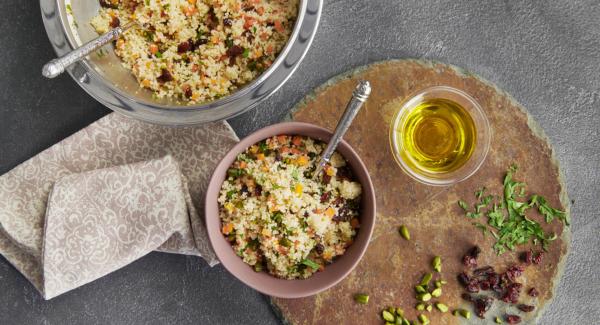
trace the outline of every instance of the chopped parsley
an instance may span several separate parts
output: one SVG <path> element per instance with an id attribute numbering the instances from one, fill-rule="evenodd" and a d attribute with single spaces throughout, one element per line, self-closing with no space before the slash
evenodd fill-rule
<path id="1" fill-rule="evenodd" d="M 514 250 L 517 245 L 527 244 L 531 239 L 536 244 L 541 241 L 543 249 L 547 250 L 549 243 L 556 238 L 556 234 L 546 234 L 539 223 L 527 217 L 526 213 L 528 209 L 536 207 L 540 214 L 544 216 L 547 223 L 557 219 L 563 222 L 566 227 L 570 225 L 569 216 L 564 212 L 550 206 L 544 197 L 533 195 L 527 200 L 517 200 L 526 196 L 525 183 L 514 180 L 513 176 L 518 168 L 514 165 L 509 168 L 503 182 L 504 188 L 504 198 L 497 198 L 495 203 L 492 195 L 484 196 L 485 187 L 475 192 L 475 197 L 480 201 L 474 205 L 474 210 L 470 212 L 466 201 L 458 200 L 458 205 L 464 210 L 467 217 L 475 219 L 484 215 L 488 217 L 487 226 L 479 222 L 473 222 L 474 226 L 483 231 L 484 235 L 489 232 L 497 240 L 493 247 L 499 256 L 508 250 Z M 486 212 L 482 210 L 489 207 Z"/>
<path id="2" fill-rule="evenodd" d="M 312 260 L 307 258 L 307 259 L 302 260 L 301 263 L 302 264 L 312 268 L 312 269 L 316 270 L 320 268 L 320 265 Z"/>

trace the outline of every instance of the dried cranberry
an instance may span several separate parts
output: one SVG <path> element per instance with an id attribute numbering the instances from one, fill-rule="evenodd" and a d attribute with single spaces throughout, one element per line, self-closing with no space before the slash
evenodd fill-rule
<path id="1" fill-rule="evenodd" d="M 186 41 L 179 44 L 177 48 L 177 52 L 180 54 L 182 54 L 191 50 L 193 46 L 193 42 L 190 40 L 188 41 Z"/>
<path id="2" fill-rule="evenodd" d="M 528 292 L 529 296 L 533 297 L 537 297 L 539 294 L 538 290 L 535 288 L 531 288 Z"/>
<path id="3" fill-rule="evenodd" d="M 478 317 L 483 319 L 485 315 L 485 311 L 486 313 L 491 307 L 493 303 L 494 299 L 491 297 L 485 297 L 485 296 L 475 300 L 474 304 L 475 306 L 475 310 Z"/>
<path id="4" fill-rule="evenodd" d="M 468 284 L 467 283 L 466 289 L 468 292 L 475 293 L 479 292 L 479 282 L 475 279 L 471 279 Z"/>
<path id="5" fill-rule="evenodd" d="M 481 276 L 486 275 L 493 273 L 494 273 L 494 269 L 490 266 L 484 266 L 486 267 L 479 268 L 473 271 L 473 274 L 477 276 Z"/>
<path id="6" fill-rule="evenodd" d="M 492 287 L 489 281 L 485 280 L 481 281 L 479 283 L 481 290 L 485 291 L 490 290 L 491 286 Z"/>
<path id="7" fill-rule="evenodd" d="M 524 271 L 524 267 L 522 266 L 512 265 L 505 273 L 509 280 L 514 282 L 517 278 L 521 276 Z"/>
<path id="8" fill-rule="evenodd" d="M 323 254 L 324 250 L 324 246 L 320 243 L 315 246 L 315 250 L 319 255 Z"/>
<path id="9" fill-rule="evenodd" d="M 111 28 L 116 28 L 120 26 L 120 22 L 119 18 L 115 16 L 114 18 L 113 16 L 109 24 Z"/>
<path id="10" fill-rule="evenodd" d="M 229 48 L 226 52 L 227 56 L 232 57 L 237 57 L 237 56 L 242 54 L 244 50 L 243 49 L 243 48 L 237 45 L 233 45 L 233 46 Z"/>
<path id="11" fill-rule="evenodd" d="M 522 284 L 518 283 L 510 283 L 512 284 L 508 285 L 507 289 L 501 299 L 505 302 L 510 303 L 517 303 L 520 293 L 522 286 Z"/>
<path id="12" fill-rule="evenodd" d="M 533 254 L 531 250 L 530 251 L 524 252 L 521 255 L 521 260 L 528 265 L 532 263 L 533 261 Z"/>
<path id="13" fill-rule="evenodd" d="M 497 273 L 493 272 L 493 273 L 488 274 L 488 282 L 489 282 L 491 287 L 498 286 L 500 282 L 500 277 Z"/>
<path id="14" fill-rule="evenodd" d="M 521 322 L 521 318 L 519 316 L 515 315 L 506 315 L 506 320 L 508 324 L 519 324 Z"/>
<path id="15" fill-rule="evenodd" d="M 330 176 L 325 173 L 324 173 L 322 177 L 322 183 L 325 184 L 329 184 L 331 180 L 331 176 Z"/>
<path id="16" fill-rule="evenodd" d="M 474 268 L 477 267 L 477 263 L 476 259 L 477 259 L 481 251 L 481 249 L 477 246 L 473 246 L 463 257 L 463 263 L 466 267 L 470 267 Z"/>
<path id="17" fill-rule="evenodd" d="M 105 0 L 100 0 L 100 6 L 105 8 L 109 8 L 116 9 L 118 8 L 118 3 L 117 1 Z"/>
<path id="18" fill-rule="evenodd" d="M 459 281 L 463 286 L 467 286 L 468 285 L 470 281 L 470 277 L 464 272 L 461 272 L 457 277 Z"/>
<path id="19" fill-rule="evenodd" d="M 534 306 L 530 305 L 523 304 L 519 304 L 518 307 L 518 309 L 524 312 L 530 312 L 534 310 L 535 308 Z"/>
<path id="20" fill-rule="evenodd" d="M 337 206 L 341 206 L 345 204 L 346 204 L 346 200 L 344 198 L 340 196 L 341 197 L 337 197 L 333 202 L 334 205 Z"/>
<path id="21" fill-rule="evenodd" d="M 257 196 L 261 196 L 262 192 L 262 186 L 260 185 L 256 185 L 254 189 L 254 195 Z"/>
<path id="22" fill-rule="evenodd" d="M 232 26 L 233 22 L 233 20 L 229 18 L 225 18 L 223 21 L 223 24 L 226 26 Z"/>
<path id="23" fill-rule="evenodd" d="M 541 264 L 542 262 L 543 256 L 544 258 L 544 254 L 543 252 L 539 252 L 536 256 L 533 257 L 533 263 L 537 265 Z"/>
<path id="24" fill-rule="evenodd" d="M 255 37 L 251 31 L 249 30 L 245 30 L 242 34 L 242 36 L 247 37 L 245 38 L 249 41 L 248 42 L 252 43 Z"/>
<path id="25" fill-rule="evenodd" d="M 283 157 L 280 152 L 277 152 L 275 156 L 275 160 L 278 161 L 282 161 L 283 159 Z"/>
<path id="26" fill-rule="evenodd" d="M 248 193 L 248 189 L 247 185 L 243 184 L 241 188 L 241 192 L 244 193 Z"/>
<path id="27" fill-rule="evenodd" d="M 158 78 L 157 76 L 157 81 L 160 83 L 165 83 L 173 80 L 173 76 L 171 74 L 168 70 L 163 68 L 161 71 L 161 74 Z"/>
<path id="28" fill-rule="evenodd" d="M 184 95 L 188 98 L 191 98 L 193 94 L 193 92 L 191 88 L 191 87 L 187 86 L 189 87 L 186 87 L 184 91 Z"/>
<path id="29" fill-rule="evenodd" d="M 464 293 L 460 296 L 465 300 L 471 302 L 475 301 L 474 300 L 474 299 L 471 295 L 467 293 Z"/>
<path id="30" fill-rule="evenodd" d="M 473 268 L 477 266 L 477 263 L 476 258 L 470 255 L 465 255 L 463 258 L 463 262 L 464 266 Z"/>
<path id="31" fill-rule="evenodd" d="M 332 219 L 335 221 L 348 221 L 350 220 L 352 216 L 351 211 L 347 206 L 342 206 L 339 210 L 338 208 L 338 212 Z"/>

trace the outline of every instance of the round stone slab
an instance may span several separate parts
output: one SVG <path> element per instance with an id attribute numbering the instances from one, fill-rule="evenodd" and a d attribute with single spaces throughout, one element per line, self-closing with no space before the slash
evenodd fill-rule
<path id="1" fill-rule="evenodd" d="M 470 304 L 460 298 L 463 290 L 456 280 L 457 274 L 464 270 L 460 259 L 471 246 L 479 245 L 483 251 L 478 260 L 480 266 L 490 265 L 500 272 L 518 261 L 519 253 L 530 249 L 540 250 L 539 246 L 526 245 L 497 257 L 492 248 L 495 240 L 471 224 L 474 220 L 467 218 L 457 204 L 459 198 L 471 203 L 475 202 L 474 191 L 485 186 L 490 194 L 502 194 L 502 179 L 512 163 L 520 166 L 515 178 L 527 182 L 527 192 L 543 195 L 553 207 L 569 211 L 569 202 L 557 162 L 543 132 L 522 107 L 509 95 L 492 84 L 457 67 L 430 61 L 412 60 L 395 60 L 372 64 L 334 78 L 305 98 L 291 113 L 291 120 L 313 123 L 333 130 L 357 82 L 363 79 L 371 82 L 373 90 L 371 96 L 356 118 L 346 138 L 361 156 L 369 171 L 376 189 L 378 216 L 376 228 L 366 255 L 356 269 L 338 285 L 316 296 L 291 300 L 272 298 L 272 305 L 284 322 L 294 324 L 382 324 L 381 310 L 390 306 L 402 308 L 407 319 L 416 320 L 419 313 L 425 313 L 433 324 L 483 323 L 476 316 Z M 483 166 L 474 176 L 452 187 L 431 187 L 416 182 L 402 172 L 392 157 L 388 139 L 389 123 L 397 103 L 416 91 L 434 85 L 445 85 L 461 89 L 471 95 L 480 103 L 488 117 L 493 131 L 491 149 Z M 536 309 L 529 313 L 518 313 L 517 308 L 496 300 L 485 316 L 488 323 L 508 313 L 521 315 L 524 323 L 534 323 L 551 300 L 562 272 L 570 240 L 570 231 L 557 220 L 548 225 L 540 215 L 530 212 L 529 216 L 538 221 L 547 232 L 555 232 L 559 236 L 550 245 L 541 265 L 529 266 L 520 280 L 525 286 L 519 302 L 536 305 Z M 432 272 L 431 261 L 436 254 L 442 256 L 443 270 L 434 276 L 447 280 L 442 296 L 436 300 L 448 305 L 451 311 L 457 308 L 467 308 L 473 315 L 470 320 L 437 311 L 417 313 L 414 287 L 425 273 Z M 353 297 L 357 292 L 370 295 L 368 306 L 355 303 Z M 399 225 L 405 225 L 410 229 L 411 241 L 404 240 L 398 233 Z M 541 293 L 537 298 L 529 297 L 525 292 L 534 287 Z M 483 216 L 478 222 L 487 222 Z"/>

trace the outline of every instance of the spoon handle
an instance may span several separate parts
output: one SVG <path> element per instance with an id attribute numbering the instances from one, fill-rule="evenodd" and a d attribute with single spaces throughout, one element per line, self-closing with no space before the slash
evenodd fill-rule
<path id="1" fill-rule="evenodd" d="M 61 57 L 52 60 L 45 65 L 42 70 L 42 75 L 47 78 L 53 78 L 63 73 L 68 66 L 86 57 L 86 56 L 112 41 L 118 39 L 126 30 L 132 26 L 131 23 L 122 27 L 118 27 L 111 30 L 95 39 L 91 40 L 80 47 L 68 53 Z"/>
<path id="2" fill-rule="evenodd" d="M 342 116 L 337 125 L 333 135 L 326 148 L 323 152 L 315 171 L 314 177 L 317 177 L 322 171 L 325 165 L 329 162 L 331 157 L 342 138 L 347 131 L 362 105 L 368 98 L 371 92 L 371 87 L 369 81 L 360 81 L 355 89 L 349 102 Z"/>

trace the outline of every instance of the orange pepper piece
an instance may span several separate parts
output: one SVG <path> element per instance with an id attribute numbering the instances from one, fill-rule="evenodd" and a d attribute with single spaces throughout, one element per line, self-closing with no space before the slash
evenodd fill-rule
<path id="1" fill-rule="evenodd" d="M 222 228 L 222 233 L 226 235 L 230 234 L 233 230 L 233 224 L 231 223 L 227 223 L 229 224 L 225 224 Z"/>

